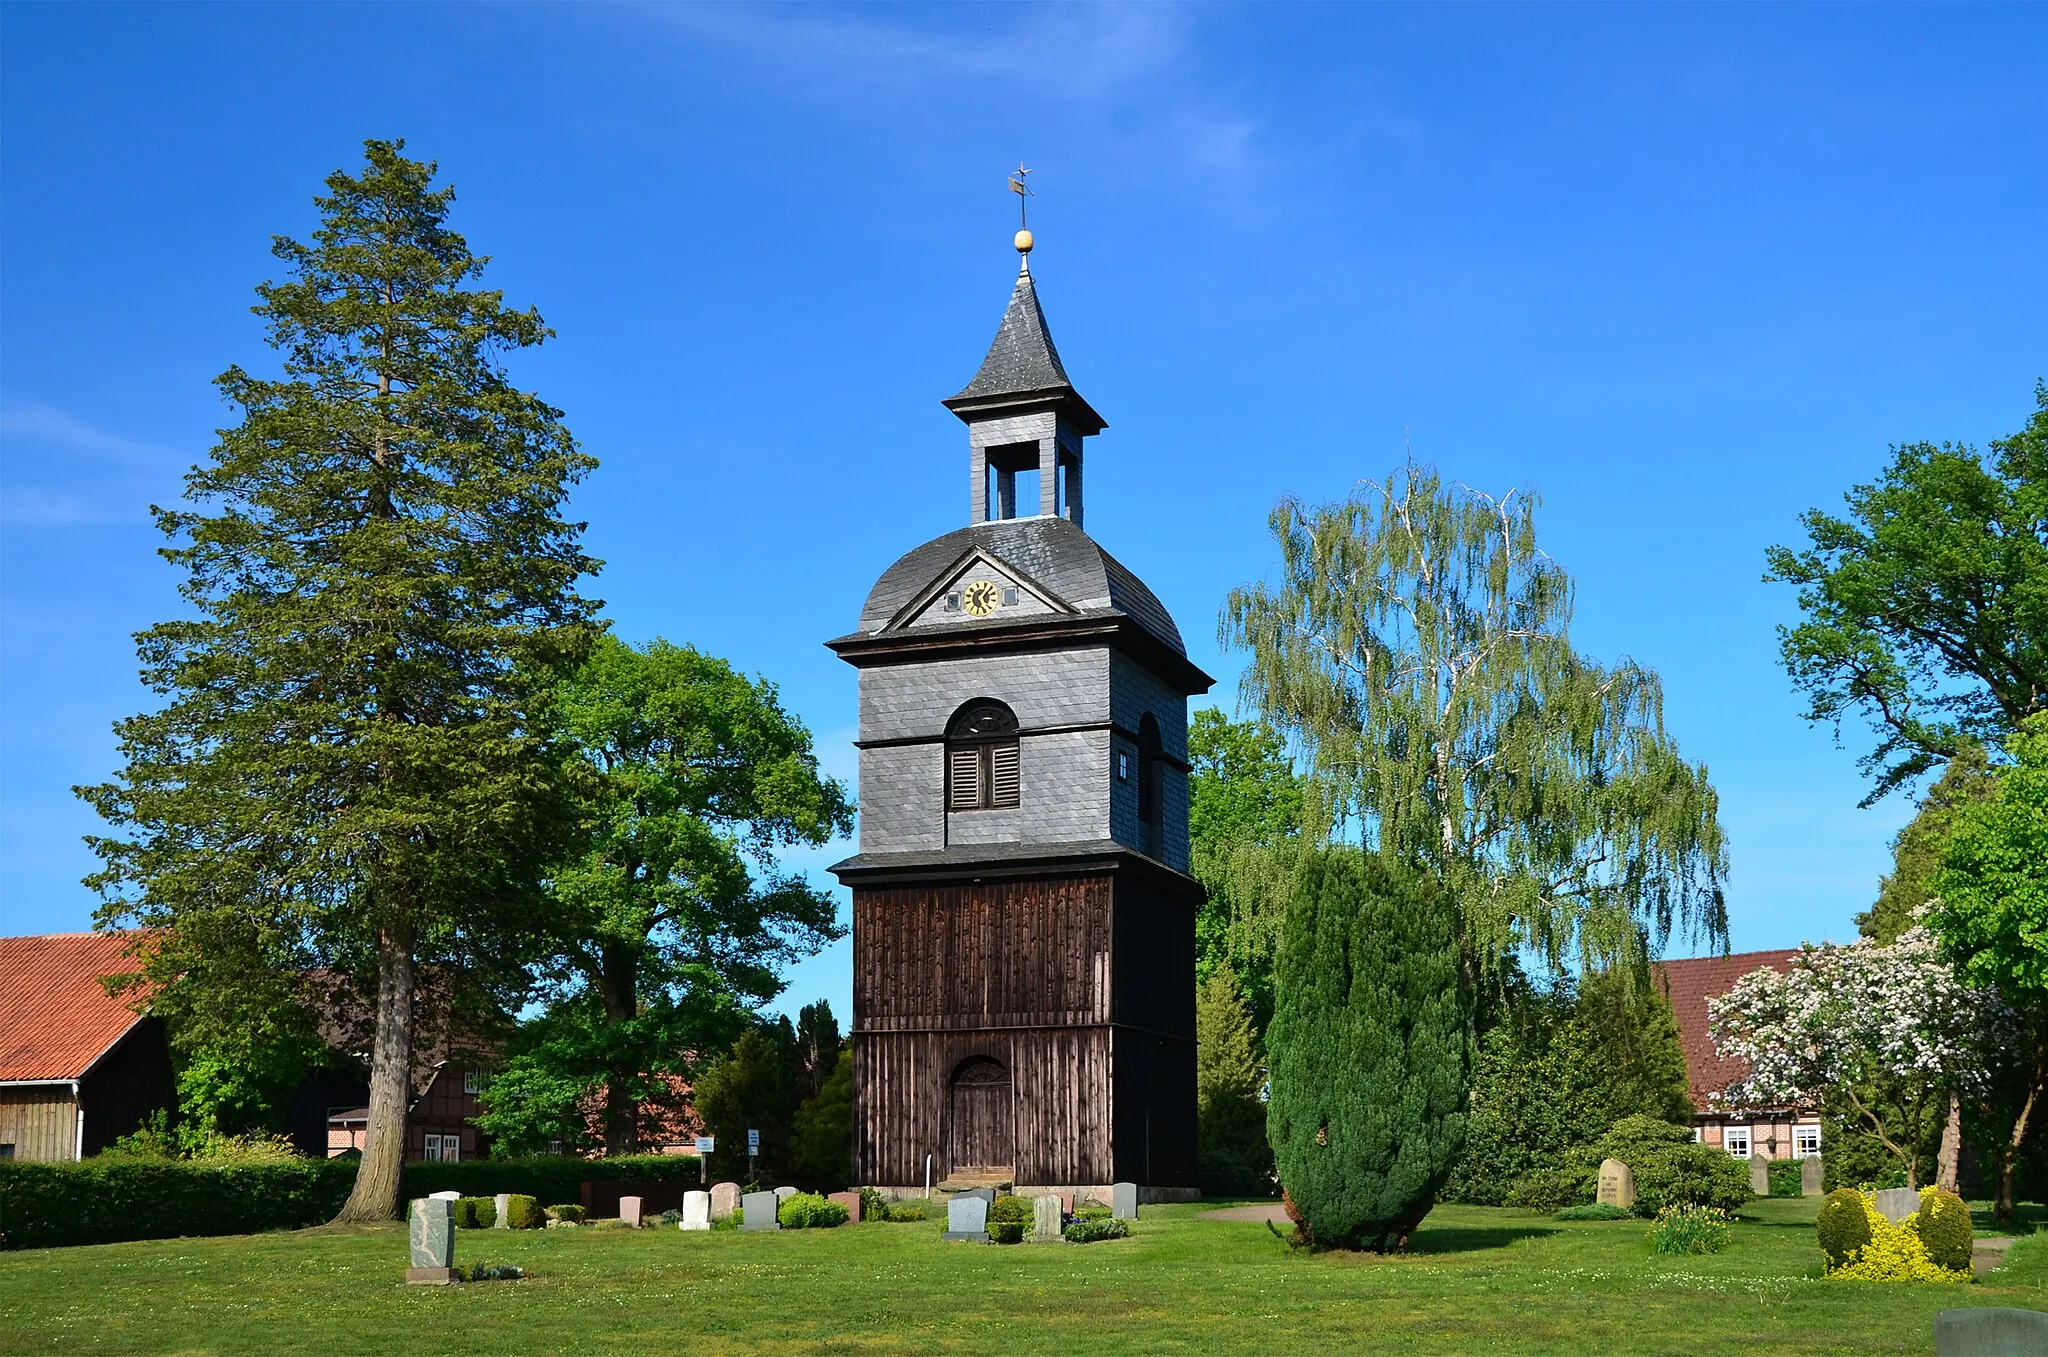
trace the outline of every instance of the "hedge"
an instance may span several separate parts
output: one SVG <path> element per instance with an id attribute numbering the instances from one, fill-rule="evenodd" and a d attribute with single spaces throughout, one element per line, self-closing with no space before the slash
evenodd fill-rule
<path id="1" fill-rule="evenodd" d="M 0 1249 L 51 1247 L 185 1236 L 223 1235 L 308 1227 L 329 1221 L 348 1197 L 359 1163 L 355 1158 L 216 1165 L 204 1163 L 107 1158 L 71 1163 L 0 1161 Z M 582 1181 L 697 1179 L 695 1158 L 672 1156 L 635 1156 L 603 1160 L 551 1157 L 519 1160 L 409 1163 L 404 1168 L 403 1197 L 412 1198 L 452 1189 L 469 1198 L 512 1192 L 545 1201 L 576 1201 Z"/>

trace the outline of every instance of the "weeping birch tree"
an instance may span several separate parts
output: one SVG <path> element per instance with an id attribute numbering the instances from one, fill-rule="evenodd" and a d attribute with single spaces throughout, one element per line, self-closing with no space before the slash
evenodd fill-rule
<path id="1" fill-rule="evenodd" d="M 1219 627 L 1224 645 L 1250 652 L 1240 697 L 1287 737 L 1302 756 L 1310 837 L 1358 836 L 1368 847 L 1426 865 L 1454 889 L 1470 979 L 1513 950 L 1529 949 L 1549 964 L 1634 962 L 1676 931 L 1724 944 L 1726 848 L 1706 767 L 1686 762 L 1664 727 L 1661 685 L 1654 672 L 1627 660 L 1606 668 L 1577 652 L 1569 637 L 1574 588 L 1567 574 L 1536 545 L 1536 497 L 1521 491 L 1497 498 L 1445 483 L 1433 468 L 1411 464 L 1339 503 L 1312 506 L 1287 498 L 1269 519 L 1282 559 L 1278 582 L 1246 585 L 1230 593 Z M 1255 910 L 1280 897 L 1285 865 L 1269 852 L 1241 858 L 1239 899 Z"/>

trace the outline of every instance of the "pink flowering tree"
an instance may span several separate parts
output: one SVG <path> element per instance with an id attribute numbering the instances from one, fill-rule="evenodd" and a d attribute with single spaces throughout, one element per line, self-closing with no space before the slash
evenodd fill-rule
<path id="1" fill-rule="evenodd" d="M 1890 944 L 1806 945 L 1786 973 L 1762 968 L 1742 978 L 1722 997 L 1709 1000 L 1710 1033 L 1720 1055 L 1748 1062 L 1749 1075 L 1727 1088 L 1717 1101 L 1735 1107 L 1822 1105 L 1849 1110 L 1905 1169 L 1909 1185 L 1917 1186 L 1916 1135 L 1936 1109 L 1947 1103 L 1948 1128 L 1943 1137 L 1940 1177 L 1953 1189 L 1961 1100 L 1983 1093 L 1992 1050 L 2012 1017 L 1992 991 L 1966 985 L 1940 953 L 1935 935 L 1918 924 Z"/>

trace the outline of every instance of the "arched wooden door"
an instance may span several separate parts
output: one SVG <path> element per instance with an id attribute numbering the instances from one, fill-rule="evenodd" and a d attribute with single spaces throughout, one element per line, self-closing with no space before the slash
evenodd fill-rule
<path id="1" fill-rule="evenodd" d="M 1010 1071 L 1003 1064 L 991 1058 L 977 1057 L 962 1064 L 954 1073 L 949 1092 L 948 1165 L 954 1174 L 968 1169 L 1013 1168 L 1015 1163 Z"/>

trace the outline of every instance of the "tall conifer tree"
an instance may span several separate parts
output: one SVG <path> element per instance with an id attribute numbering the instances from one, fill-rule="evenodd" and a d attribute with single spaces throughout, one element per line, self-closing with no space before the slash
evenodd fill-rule
<path id="1" fill-rule="evenodd" d="M 587 648 L 594 605 L 576 594 L 576 580 L 595 569 L 562 511 L 567 487 L 593 467 L 550 406 L 511 384 L 499 358 L 550 337 L 539 315 L 470 285 L 486 264 L 446 222 L 454 191 L 431 186 L 437 167 L 404 157 L 402 141 L 371 141 L 361 170 L 329 175 L 311 241 L 275 239 L 288 279 L 261 285 L 256 308 L 282 358 L 282 377 L 270 380 L 232 366 L 216 383 L 243 416 L 185 481 L 189 509 L 156 510 L 193 615 L 138 635 L 144 678 L 165 705 L 116 726 L 127 765 L 114 783 L 81 791 L 119 834 L 96 839 L 103 921 L 179 927 L 184 918 L 244 910 L 291 940 L 278 959 L 340 966 L 376 980 L 367 1146 L 341 1220 L 387 1219 L 396 1212 L 408 1101 L 416 969 L 427 962 L 470 977 L 518 962 L 504 940 L 521 932 L 553 839 L 557 758 L 533 732 L 546 685 Z"/>

